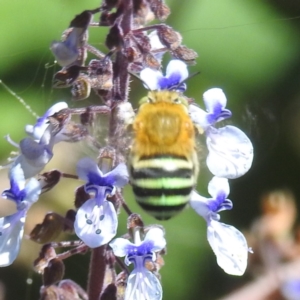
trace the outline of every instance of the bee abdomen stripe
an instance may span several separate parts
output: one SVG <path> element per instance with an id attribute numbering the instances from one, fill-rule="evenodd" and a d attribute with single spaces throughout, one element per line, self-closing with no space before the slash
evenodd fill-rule
<path id="1" fill-rule="evenodd" d="M 140 179 L 155 178 L 189 178 L 193 175 L 193 171 L 189 168 L 181 168 L 170 171 L 165 169 L 157 168 L 152 168 L 151 167 L 147 168 L 135 169 L 131 168 L 131 176 L 136 180 Z"/>
<path id="2" fill-rule="evenodd" d="M 152 159 L 140 159 L 139 161 L 135 162 L 134 163 L 134 169 L 136 170 L 148 168 L 159 168 L 168 171 L 174 171 L 180 169 L 192 169 L 193 167 L 193 162 L 185 159 L 169 158 L 154 158 Z"/>
<path id="3" fill-rule="evenodd" d="M 189 196 L 192 190 L 191 186 L 183 188 L 169 189 L 171 188 L 165 189 L 164 188 L 158 189 L 156 188 L 152 189 L 148 188 L 144 188 L 137 186 L 133 185 L 133 191 L 138 200 L 145 197 L 145 201 L 150 202 L 149 197 L 157 197 L 157 203 L 160 203 L 164 205 L 164 198 L 168 198 L 170 195 L 170 198 L 176 198 L 176 196 L 181 199 L 185 197 L 185 196 Z M 172 201 L 170 200 L 172 199 L 168 200 L 166 201 Z"/>
<path id="4" fill-rule="evenodd" d="M 186 194 L 186 195 L 163 195 L 144 196 L 146 197 L 136 195 L 136 199 L 139 204 L 143 206 L 147 206 L 152 209 L 156 209 L 159 210 L 159 208 L 163 208 L 168 211 L 168 208 L 175 207 L 187 204 L 190 198 L 190 194 Z"/>
<path id="5" fill-rule="evenodd" d="M 192 188 L 194 185 L 194 178 L 192 177 L 190 178 L 154 178 L 136 179 L 138 180 L 133 179 L 131 183 L 135 186 L 138 187 L 146 189 L 164 189 L 166 190 L 173 189 L 177 190 L 183 188 Z"/>

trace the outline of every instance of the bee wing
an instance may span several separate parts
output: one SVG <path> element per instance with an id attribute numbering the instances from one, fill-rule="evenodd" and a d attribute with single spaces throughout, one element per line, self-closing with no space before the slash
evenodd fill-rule
<path id="1" fill-rule="evenodd" d="M 24 231 L 25 215 L 24 211 L 18 211 L 17 213 L 1 218 L 0 219 L 0 267 L 4 267 L 12 264 L 16 258 L 19 252 L 22 238 Z"/>

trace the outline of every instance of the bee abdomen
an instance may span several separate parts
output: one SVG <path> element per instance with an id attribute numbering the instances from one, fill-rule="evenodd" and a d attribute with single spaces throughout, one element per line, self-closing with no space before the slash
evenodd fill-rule
<path id="1" fill-rule="evenodd" d="M 182 210 L 186 205 L 190 199 L 190 195 L 195 183 L 193 164 L 186 157 L 182 157 L 159 155 L 161 156 L 147 157 L 143 157 L 131 167 L 131 182 L 136 199 L 140 206 L 154 217 L 161 220 L 165 220 L 170 218 Z"/>

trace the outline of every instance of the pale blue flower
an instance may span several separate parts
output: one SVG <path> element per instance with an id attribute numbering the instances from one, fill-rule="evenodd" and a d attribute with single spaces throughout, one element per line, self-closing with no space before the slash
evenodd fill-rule
<path id="1" fill-rule="evenodd" d="M 79 238 L 83 240 L 85 244 L 92 248 L 98 247 L 107 243 L 115 236 L 117 230 L 118 222 L 116 211 L 112 203 L 106 199 L 108 195 L 114 194 L 116 186 L 120 188 L 127 184 L 129 179 L 129 176 L 126 165 L 122 163 L 110 172 L 103 174 L 94 160 L 86 157 L 80 160 L 77 165 L 77 173 L 79 177 L 87 182 L 85 185 L 85 192 L 93 194 L 93 198 L 88 200 L 78 209 L 74 225 L 75 232 Z"/>
<path id="2" fill-rule="evenodd" d="M 246 240 L 243 234 L 234 227 L 223 223 L 219 222 L 220 217 L 218 213 L 223 210 L 230 210 L 232 207 L 232 202 L 227 197 L 229 193 L 229 187 L 228 180 L 224 178 L 213 177 L 208 186 L 208 190 L 212 198 L 206 198 L 201 196 L 195 192 L 192 193 L 190 204 L 195 211 L 207 221 L 207 238 L 209 243 L 217 258 L 218 265 L 227 273 L 233 275 L 243 275 L 247 266 L 248 252 L 249 251 Z"/>
<path id="3" fill-rule="evenodd" d="M 8 165 L 12 168 L 19 164 L 23 170 L 25 179 L 30 178 L 36 175 L 43 170 L 46 164 L 51 160 L 53 156 L 53 152 L 54 140 L 55 135 L 53 134 L 52 125 L 48 125 L 44 133 L 39 141 L 35 141 L 32 137 L 27 137 L 21 140 L 19 144 L 12 141 L 9 136 L 6 136 L 7 141 L 19 149 L 20 153 L 17 157 L 10 159 L 13 161 Z"/>
<path id="4" fill-rule="evenodd" d="M 53 41 L 50 47 L 50 48 L 55 57 L 56 60 L 59 65 L 63 67 L 67 67 L 73 64 L 77 59 L 79 55 L 79 51 L 78 48 L 80 45 L 83 33 L 85 32 L 85 28 L 77 28 L 73 27 L 71 32 L 68 35 L 65 41 L 61 42 Z"/>
<path id="5" fill-rule="evenodd" d="M 188 78 L 188 71 L 187 67 L 185 63 L 179 60 L 171 60 L 168 65 L 166 71 L 166 76 L 163 76 L 161 72 L 150 68 L 145 68 L 140 72 L 140 76 L 141 80 L 145 83 L 146 87 L 153 91 L 160 90 L 172 90 L 174 89 L 178 91 L 185 91 L 186 86 L 183 81 Z"/>
<path id="6" fill-rule="evenodd" d="M 62 110 L 68 108 L 68 107 L 67 103 L 63 102 L 58 102 L 48 109 L 45 114 L 41 117 L 37 119 L 37 121 L 35 125 L 26 125 L 25 130 L 27 134 L 31 136 L 35 140 L 40 141 L 40 140 L 49 124 L 48 117 L 49 117 Z"/>
<path id="7" fill-rule="evenodd" d="M 292 278 L 287 280 L 282 284 L 281 291 L 286 300 L 299 300 L 300 298 L 300 278 Z"/>
<path id="8" fill-rule="evenodd" d="M 160 282 L 154 274 L 145 267 L 145 263 L 148 261 L 156 261 L 156 256 L 155 252 L 162 250 L 166 246 L 166 242 L 163 230 L 157 227 L 152 227 L 147 233 L 144 240 L 141 242 L 137 232 L 135 243 L 132 243 L 126 239 L 120 238 L 115 239 L 109 244 L 116 256 L 123 257 L 125 256 L 125 263 L 128 265 L 133 263 L 134 269 L 128 277 L 124 300 L 162 300 L 162 288 Z"/>
<path id="9" fill-rule="evenodd" d="M 25 186 L 25 179 L 23 171 L 20 164 L 17 164 L 10 169 L 10 182 L 11 186 L 10 189 L 6 190 L 2 193 L 2 197 L 12 200 L 16 203 L 17 212 L 8 216 L 0 218 L 0 266 L 3 267 L 12 264 L 19 252 L 22 238 L 23 237 L 25 220 L 27 212 L 33 203 L 37 201 L 41 191 L 41 187 L 38 181 L 34 178 L 30 179 Z"/>
<path id="10" fill-rule="evenodd" d="M 244 132 L 234 126 L 227 126 L 220 128 L 213 127 L 216 123 L 228 118 L 231 117 L 231 112 L 225 108 L 227 101 L 226 97 L 222 90 L 218 88 L 213 88 L 204 93 L 203 97 L 206 108 L 206 112 L 194 104 L 189 106 L 189 111 L 191 119 L 197 127 L 203 130 L 206 136 L 206 141 L 209 152 L 206 162 L 209 170 L 216 176 L 232 179 L 237 178 L 245 174 L 251 167 L 253 159 L 253 147 L 251 142 Z"/>

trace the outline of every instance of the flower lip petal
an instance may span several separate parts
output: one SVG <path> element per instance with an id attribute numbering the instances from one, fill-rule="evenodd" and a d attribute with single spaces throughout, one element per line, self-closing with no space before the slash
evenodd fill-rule
<path id="1" fill-rule="evenodd" d="M 217 257 L 217 263 L 226 273 L 239 276 L 243 275 L 247 266 L 248 253 L 248 249 L 247 242 L 243 234 L 234 227 L 223 223 L 221 223 L 215 220 L 211 220 L 208 227 L 207 232 L 207 237 L 210 245 L 212 249 Z"/>
<path id="2" fill-rule="evenodd" d="M 207 138 L 206 141 L 209 152 L 206 162 L 209 169 L 215 176 L 232 179 L 237 178 L 245 174 L 251 167 L 253 159 L 253 147 L 251 142 L 244 132 L 236 127 L 230 125 L 217 129 L 213 127 L 209 127 L 206 131 Z"/>
<path id="3" fill-rule="evenodd" d="M 75 221 L 74 226 L 75 231 L 78 237 L 83 240 L 85 244 L 92 248 L 95 248 L 108 243 L 115 235 L 117 230 L 118 222 L 117 214 L 114 207 L 112 203 L 106 200 L 105 199 L 99 207 L 97 204 L 97 198 L 93 198 L 88 200 L 79 208 L 77 212 Z"/>
<path id="4" fill-rule="evenodd" d="M 208 185 L 208 191 L 210 195 L 214 198 L 217 198 L 219 194 L 221 194 L 225 196 L 225 199 L 229 194 L 230 190 L 228 180 L 227 178 L 222 178 L 215 176 L 211 179 L 211 180 Z"/>
<path id="5" fill-rule="evenodd" d="M 128 253 L 128 249 L 133 246 L 135 245 L 126 239 L 122 238 L 117 238 L 113 240 L 109 243 L 109 246 L 113 249 L 114 255 L 118 256 L 119 257 L 123 257 L 127 255 Z"/>
<path id="6" fill-rule="evenodd" d="M 103 176 L 107 181 L 108 184 L 112 186 L 121 187 L 125 186 L 128 183 L 129 179 L 129 175 L 126 164 L 122 163 L 121 163 L 115 167 L 112 171 L 108 173 Z"/>
<path id="7" fill-rule="evenodd" d="M 166 241 L 164 237 L 164 232 L 161 228 L 155 227 L 151 228 L 150 228 L 148 232 L 147 232 L 143 242 L 141 243 L 147 245 L 148 248 L 149 246 L 149 251 L 156 252 L 162 250 L 166 245 Z M 150 248 L 151 246 L 151 250 Z"/>

